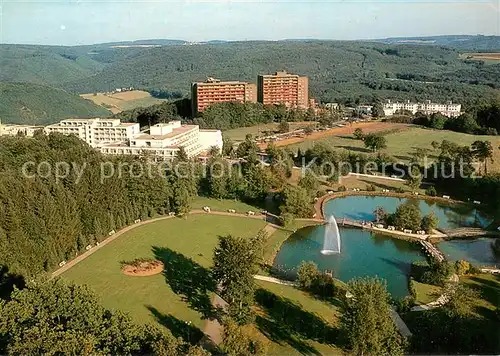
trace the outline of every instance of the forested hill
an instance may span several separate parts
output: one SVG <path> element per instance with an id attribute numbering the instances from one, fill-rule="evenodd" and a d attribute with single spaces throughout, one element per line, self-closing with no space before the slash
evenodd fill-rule
<path id="1" fill-rule="evenodd" d="M 444 35 L 440 36 L 409 37 L 398 37 L 374 40 L 374 42 L 379 42 L 389 44 L 421 44 L 430 45 L 447 46 L 462 50 L 483 52 L 490 51 L 500 51 L 500 36 L 469 35 Z"/>
<path id="2" fill-rule="evenodd" d="M 69 93 L 62 90 L 40 85 L 24 83 L 12 83 L 0 82 L 0 118 L 3 123 L 49 124 L 68 117 L 81 117 L 106 116 L 111 115 L 109 111 L 92 103 L 91 101 L 83 99 L 75 94 Z"/>
<path id="3" fill-rule="evenodd" d="M 179 91 L 188 96 L 191 81 L 205 80 L 207 76 L 255 82 L 258 74 L 286 70 L 310 77 L 310 94 L 323 102 L 334 101 L 349 103 L 356 101 L 370 102 L 377 98 L 451 100 L 460 101 L 466 104 L 480 100 L 489 100 L 497 95 L 500 87 L 500 64 L 486 64 L 481 61 L 460 59 L 460 54 L 464 51 L 448 46 L 404 44 L 390 44 L 362 41 L 301 41 L 209 43 L 192 45 L 172 44 L 157 47 L 135 47 L 117 48 L 109 44 L 89 46 L 63 47 L 0 45 L 0 80 L 26 82 L 48 85 L 76 93 L 84 93 L 108 91 L 118 87 L 132 87 L 146 89 L 159 89 L 172 92 Z"/>

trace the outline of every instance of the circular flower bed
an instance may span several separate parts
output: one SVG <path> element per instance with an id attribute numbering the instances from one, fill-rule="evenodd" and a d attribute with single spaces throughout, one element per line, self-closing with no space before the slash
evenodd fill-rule
<path id="1" fill-rule="evenodd" d="M 162 262 L 157 260 L 149 259 L 136 259 L 136 260 L 125 262 L 123 262 L 121 270 L 125 275 L 134 276 L 148 276 L 155 275 L 160 273 L 164 270 L 164 266 Z"/>

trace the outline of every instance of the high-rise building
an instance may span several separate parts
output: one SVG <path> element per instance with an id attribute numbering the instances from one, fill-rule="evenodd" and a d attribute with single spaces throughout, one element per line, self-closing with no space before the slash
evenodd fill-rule
<path id="1" fill-rule="evenodd" d="M 257 100 L 265 105 L 274 104 L 283 104 L 289 108 L 296 107 L 305 109 L 309 107 L 308 78 L 282 71 L 271 75 L 258 75 L 257 91 L 258 93 Z"/>
<path id="2" fill-rule="evenodd" d="M 225 102 L 237 102 L 241 103 L 257 101 L 257 89 L 255 84 L 237 81 L 223 81 L 213 78 L 208 78 L 206 82 L 198 82 L 192 83 L 191 90 L 193 116 L 195 115 L 214 103 Z"/>

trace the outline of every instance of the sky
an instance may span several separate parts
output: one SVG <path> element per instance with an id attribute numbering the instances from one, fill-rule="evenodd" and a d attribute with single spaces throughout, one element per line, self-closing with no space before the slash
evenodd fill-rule
<path id="1" fill-rule="evenodd" d="M 90 44 L 117 41 L 147 39 L 179 39 L 191 41 L 219 40 L 271 40 L 307 38 L 345 40 L 409 36 L 422 36 L 456 34 L 471 34 L 500 35 L 500 0 L 439 1 L 375 0 L 300 0 L 252 0 L 99 0 L 0 0 L 0 43 L 67 45 Z"/>

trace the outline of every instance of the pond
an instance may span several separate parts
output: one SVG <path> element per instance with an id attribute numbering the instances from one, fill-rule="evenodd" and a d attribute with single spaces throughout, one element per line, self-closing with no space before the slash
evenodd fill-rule
<path id="1" fill-rule="evenodd" d="M 447 259 L 451 261 L 462 260 L 466 260 L 477 266 L 485 266 L 489 267 L 500 266 L 500 256 L 493 251 L 492 245 L 495 240 L 494 238 L 477 238 L 479 239 L 467 240 L 455 240 L 442 242 L 438 244 L 438 248 L 444 253 Z"/>
<path id="2" fill-rule="evenodd" d="M 327 217 L 333 214 L 336 218 L 345 218 L 362 221 L 371 221 L 375 220 L 374 210 L 379 206 L 384 208 L 388 213 L 394 213 L 398 206 L 409 200 L 391 197 L 371 196 L 349 196 L 343 198 L 333 199 L 325 203 L 324 214 Z M 419 205 L 422 216 L 427 214 L 431 211 L 435 213 L 439 220 L 438 227 L 442 229 L 451 229 L 459 227 L 470 226 L 486 227 L 492 222 L 486 216 L 476 209 L 465 204 L 455 205 L 449 205 L 427 201 L 419 199 L 411 199 Z"/>
<path id="3" fill-rule="evenodd" d="M 324 255 L 320 253 L 323 245 L 325 225 L 306 227 L 297 231 L 288 239 L 284 243 L 277 255 L 274 262 L 274 268 L 290 278 L 294 278 L 296 274 L 296 269 L 302 261 L 314 261 L 320 270 L 333 270 L 334 277 L 346 282 L 354 277 L 377 276 L 387 281 L 388 290 L 394 298 L 401 298 L 408 294 L 408 282 L 407 278 L 412 262 L 425 259 L 421 253 L 420 245 L 406 241 L 380 235 L 376 235 L 366 231 L 355 229 L 340 229 L 341 243 L 341 253 L 333 255 Z"/>

